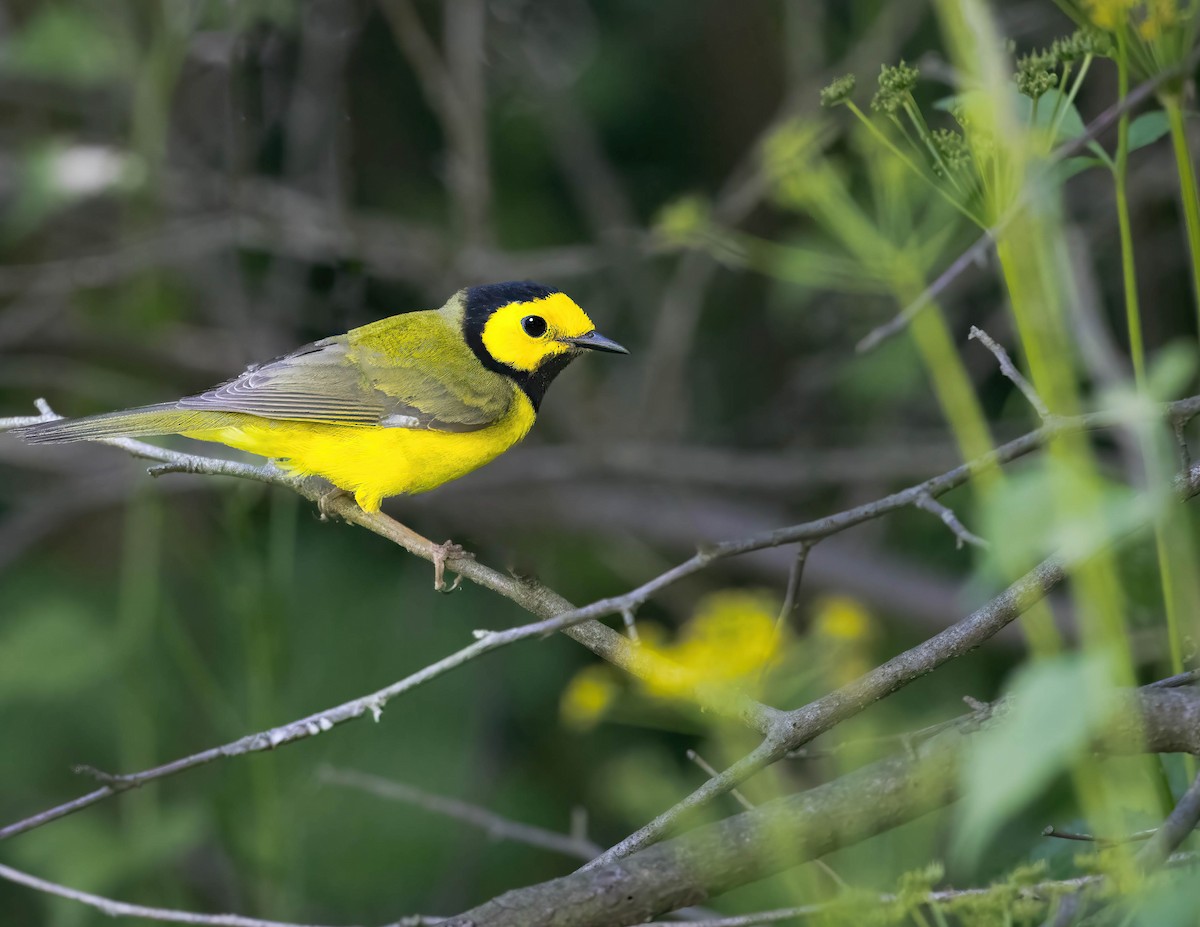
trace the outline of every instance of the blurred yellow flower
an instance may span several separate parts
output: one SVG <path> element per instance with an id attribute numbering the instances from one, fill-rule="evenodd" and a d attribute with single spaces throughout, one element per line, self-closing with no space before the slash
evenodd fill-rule
<path id="1" fill-rule="evenodd" d="M 583 668 L 570 681 L 560 700 L 560 716 L 566 726 L 581 730 L 591 729 L 601 720 L 619 694 L 619 684 L 607 666 L 595 665 Z"/>
<path id="2" fill-rule="evenodd" d="M 1112 33 L 1128 24 L 1134 28 L 1141 39 L 1152 43 L 1180 24 L 1182 12 L 1178 0 L 1081 0 L 1081 7 L 1095 26 Z M 1187 15 L 1195 15 L 1190 10 Z"/>
<path id="3" fill-rule="evenodd" d="M 727 589 L 707 596 L 699 602 L 694 614 L 672 641 L 659 625 L 640 624 L 641 689 L 650 697 L 693 702 L 697 689 L 715 690 L 732 687 L 754 689 L 764 670 L 780 655 L 789 637 L 776 629 L 779 603 L 768 593 Z M 569 683 L 560 700 L 560 716 L 565 725 L 579 730 L 594 727 L 610 710 L 623 689 L 623 681 L 605 665 L 585 667 Z"/>
<path id="4" fill-rule="evenodd" d="M 819 598 L 814 607 L 812 626 L 813 633 L 817 636 L 847 642 L 856 642 L 865 641 L 874 636 L 875 627 L 873 617 L 861 602 L 848 596 L 840 595 L 833 595 Z"/>
<path id="5" fill-rule="evenodd" d="M 818 599 L 814 605 L 811 624 L 811 637 L 814 652 L 821 654 L 821 669 L 828 684 L 838 686 L 843 685 L 865 674 L 871 666 L 869 645 L 876 635 L 876 621 L 862 602 L 847 595 L 829 595 Z"/>
<path id="6" fill-rule="evenodd" d="M 651 655 L 662 660 L 662 672 L 653 671 L 643 683 L 647 692 L 660 698 L 689 698 L 697 686 L 718 686 L 722 684 L 745 684 L 760 673 L 780 651 L 783 642 L 776 629 L 778 605 L 769 594 L 728 590 L 711 594 L 701 600 L 693 617 L 683 628 L 674 642 L 660 643 L 644 638 L 643 648 Z"/>
<path id="7" fill-rule="evenodd" d="M 1082 0 L 1083 7 L 1089 17 L 1096 26 L 1107 31 L 1112 31 L 1116 29 L 1136 4 L 1136 0 Z"/>
<path id="8" fill-rule="evenodd" d="M 1149 42 L 1157 39 L 1166 31 L 1177 25 L 1179 20 L 1179 11 L 1175 0 L 1145 0 L 1145 15 L 1138 24 L 1137 29 L 1141 38 Z"/>

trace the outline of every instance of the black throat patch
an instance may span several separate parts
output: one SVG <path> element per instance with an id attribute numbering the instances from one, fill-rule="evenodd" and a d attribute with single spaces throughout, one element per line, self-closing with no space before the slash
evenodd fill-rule
<path id="1" fill-rule="evenodd" d="M 518 384 L 530 400 L 535 412 L 539 410 L 541 402 L 550 383 L 577 356 L 574 351 L 553 355 L 533 371 L 522 371 L 496 360 L 487 350 L 482 339 L 485 324 L 495 311 L 514 302 L 525 302 L 544 298 L 562 291 L 528 280 L 468 287 L 466 291 L 463 321 L 463 333 L 468 345 L 485 367 L 508 377 Z"/>

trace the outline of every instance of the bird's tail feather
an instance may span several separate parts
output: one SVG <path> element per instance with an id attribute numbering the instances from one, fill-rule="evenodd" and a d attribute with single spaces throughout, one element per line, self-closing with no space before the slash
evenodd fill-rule
<path id="1" fill-rule="evenodd" d="M 61 419 L 18 427 L 9 432 L 32 444 L 49 444 L 123 437 L 136 437 L 177 433 L 214 427 L 213 413 L 182 409 L 171 402 L 74 419 Z"/>

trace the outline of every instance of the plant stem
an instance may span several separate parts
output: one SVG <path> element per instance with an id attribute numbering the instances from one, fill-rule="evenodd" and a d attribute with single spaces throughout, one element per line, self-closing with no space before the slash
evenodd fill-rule
<path id="1" fill-rule="evenodd" d="M 1127 194 L 1127 182 L 1129 151 L 1129 115 L 1127 111 L 1122 113 L 1118 123 L 1118 138 L 1115 164 L 1113 170 L 1120 242 L 1127 327 L 1136 387 L 1141 391 L 1145 388 L 1145 360 L 1131 225 Z M 1118 68 L 1119 100 L 1124 102 L 1129 90 L 1129 68 L 1123 33 L 1118 32 Z"/>
<path id="2" fill-rule="evenodd" d="M 1062 120 L 1070 109 L 1079 90 L 1083 80 L 1087 74 L 1093 59 L 1092 55 L 1088 53 L 1085 57 L 1077 75 L 1051 126 L 1050 137 L 1050 144 L 1053 146 L 1060 130 Z M 1066 72 L 1064 76 L 1064 84 L 1066 77 Z"/>
<path id="3" fill-rule="evenodd" d="M 1167 114 L 1179 176 L 1186 230 L 1191 260 L 1193 295 L 1196 302 L 1198 322 L 1200 319 L 1200 202 L 1197 197 L 1197 182 L 1188 144 L 1180 95 L 1174 92 L 1165 92 L 1159 97 Z"/>
<path id="4" fill-rule="evenodd" d="M 922 180 L 959 212 L 977 226 L 986 229 L 986 224 L 922 170 L 889 139 L 851 100 L 844 103 L 876 139 L 904 163 L 909 170 Z"/>

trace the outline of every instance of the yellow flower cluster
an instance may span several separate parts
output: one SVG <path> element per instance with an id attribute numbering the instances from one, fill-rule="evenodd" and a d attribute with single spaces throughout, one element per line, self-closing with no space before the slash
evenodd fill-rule
<path id="1" fill-rule="evenodd" d="M 766 671 L 779 661 L 794 641 L 786 629 L 777 628 L 779 603 L 768 593 L 740 590 L 725 590 L 705 596 L 673 641 L 656 625 L 641 626 L 640 658 L 645 671 L 638 684 L 642 692 L 651 698 L 677 703 L 694 703 L 698 689 L 713 693 L 736 690 L 754 692 Z M 861 602 L 848 596 L 832 595 L 818 599 L 812 612 L 810 633 L 793 653 L 807 655 L 826 684 L 840 685 L 869 670 L 871 642 L 876 638 L 876 622 Z M 609 666 L 597 665 L 583 669 L 569 682 L 560 702 L 560 715 L 565 726 L 587 730 L 606 717 L 623 692 L 622 682 Z"/>
<path id="2" fill-rule="evenodd" d="M 644 645 L 647 652 L 663 662 L 662 672 L 653 672 L 645 682 L 645 688 L 652 695 L 665 698 L 690 698 L 698 685 L 715 686 L 744 682 L 760 674 L 778 651 L 781 642 L 775 628 L 778 606 L 769 595 L 752 592 L 730 590 L 711 594 L 701 601 L 694 615 L 674 642 L 664 643 L 647 640 Z"/>
<path id="3" fill-rule="evenodd" d="M 856 599 L 842 595 L 830 595 L 818 600 L 814 609 L 813 632 L 820 637 L 852 643 L 864 642 L 874 635 L 874 623 L 870 614 L 862 603 Z"/>
<path id="4" fill-rule="evenodd" d="M 653 698 L 692 701 L 697 687 L 744 686 L 754 682 L 780 650 L 784 639 L 775 629 L 778 605 L 769 595 L 732 589 L 707 596 L 673 642 L 668 640 L 661 629 L 651 624 L 641 627 L 641 658 L 647 670 L 640 687 Z M 607 666 L 591 666 L 579 672 L 568 685 L 559 704 L 563 723 L 576 728 L 590 728 L 606 715 L 622 691 L 618 681 Z"/>
<path id="5" fill-rule="evenodd" d="M 560 716 L 565 726 L 576 729 L 587 729 L 593 727 L 608 711 L 620 693 L 618 682 L 606 665 L 592 665 L 580 670 L 569 683 L 561 698 L 560 705 Z"/>
<path id="6" fill-rule="evenodd" d="M 817 600 L 814 606 L 812 622 L 812 643 L 823 652 L 822 667 L 828 684 L 836 686 L 843 685 L 859 677 L 870 669 L 870 645 L 876 635 L 875 619 L 859 600 L 843 595 L 830 595 Z"/>
<path id="7" fill-rule="evenodd" d="M 1148 42 L 1154 41 L 1179 24 L 1181 13 L 1178 0 L 1082 0 L 1082 8 L 1096 26 L 1110 32 L 1114 31 L 1128 23 L 1134 27 L 1141 38 Z"/>
<path id="8" fill-rule="evenodd" d="M 1126 17 L 1136 4 L 1138 0 L 1082 0 L 1083 8 L 1093 23 L 1098 27 L 1107 31 L 1113 31 L 1124 22 Z"/>

